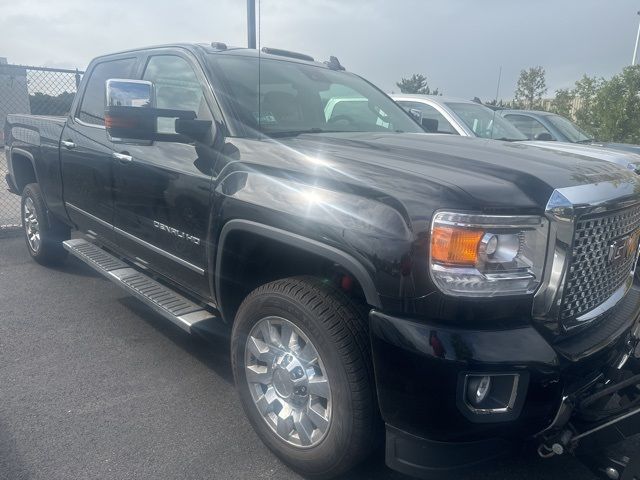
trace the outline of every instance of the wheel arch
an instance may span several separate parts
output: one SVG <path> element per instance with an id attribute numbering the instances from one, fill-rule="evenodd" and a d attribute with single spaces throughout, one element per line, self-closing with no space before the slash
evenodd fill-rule
<path id="1" fill-rule="evenodd" d="M 227 222 L 222 229 L 219 237 L 215 261 L 214 279 L 215 293 L 219 308 L 224 318 L 231 323 L 241 299 L 235 298 L 225 299 L 233 285 L 233 279 L 229 272 L 229 263 L 236 255 L 240 255 L 238 243 L 233 241 L 238 234 L 250 238 L 263 240 L 270 243 L 287 249 L 287 256 L 303 255 L 309 260 L 309 264 L 328 263 L 337 265 L 351 276 L 356 282 L 367 304 L 372 307 L 381 308 L 381 301 L 373 280 L 371 276 L 360 262 L 352 256 L 336 248 L 306 237 L 264 224 L 242 219 L 234 219 Z M 270 276 L 264 279 L 270 281 L 287 276 L 308 273 L 303 265 L 299 270 L 280 275 L 276 272 L 269 272 Z M 242 297 L 250 292 L 250 290 L 243 293 Z"/>
<path id="2" fill-rule="evenodd" d="M 21 193 L 25 186 L 30 183 L 39 183 L 37 173 L 35 166 L 35 160 L 32 154 L 24 149 L 12 147 L 9 152 L 9 160 L 11 164 L 11 170 L 14 184 L 18 191 L 18 193 Z"/>

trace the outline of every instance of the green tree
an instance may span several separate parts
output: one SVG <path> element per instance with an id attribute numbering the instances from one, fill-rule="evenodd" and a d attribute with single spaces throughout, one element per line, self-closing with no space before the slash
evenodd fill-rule
<path id="1" fill-rule="evenodd" d="M 578 107 L 574 113 L 574 116 L 577 124 L 591 135 L 596 136 L 598 132 L 598 122 L 595 117 L 594 108 L 594 104 L 599 91 L 603 87 L 605 80 L 601 78 L 591 77 L 583 75 L 582 79 L 575 82 L 574 95 L 578 100 Z"/>
<path id="2" fill-rule="evenodd" d="M 63 92 L 56 96 L 46 94 L 39 92 L 29 95 L 30 107 L 31 113 L 35 115 L 56 115 L 60 116 L 68 114 L 74 98 L 74 93 L 67 92 Z"/>
<path id="3" fill-rule="evenodd" d="M 541 66 L 537 66 L 521 71 L 517 84 L 515 95 L 516 102 L 523 108 L 531 109 L 540 107 L 542 98 L 547 91 L 545 76 L 545 69 Z"/>
<path id="4" fill-rule="evenodd" d="M 556 91 L 555 99 L 553 99 L 551 108 L 553 112 L 565 117 L 569 118 L 573 118 L 573 105 L 575 98 L 575 92 L 570 89 L 560 89 Z"/>
<path id="5" fill-rule="evenodd" d="M 427 77 L 421 74 L 414 74 L 408 78 L 403 78 L 398 82 L 396 84 L 402 93 L 432 95 L 441 95 L 438 89 L 431 90 L 428 84 Z"/>
<path id="6" fill-rule="evenodd" d="M 632 67 L 627 67 L 619 74 L 614 76 L 608 81 L 602 82 L 595 95 L 591 109 L 594 123 L 597 127 L 597 139 L 604 141 L 612 141 L 628 143 L 640 143 L 640 64 Z"/>

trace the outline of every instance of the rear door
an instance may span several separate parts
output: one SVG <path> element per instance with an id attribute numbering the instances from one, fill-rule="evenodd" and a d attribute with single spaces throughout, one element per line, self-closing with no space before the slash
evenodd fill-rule
<path id="1" fill-rule="evenodd" d="M 182 284 L 186 284 L 205 297 L 209 295 L 209 286 L 205 274 L 207 260 L 206 247 L 211 181 L 216 155 L 213 147 L 199 143 L 155 142 L 151 145 L 116 145 L 114 151 L 128 159 L 117 163 L 114 180 L 116 237 L 119 245 L 133 258 L 152 269 Z M 206 78 L 194 58 L 179 50 L 164 49 L 148 55 L 141 78 L 154 82 L 157 107 L 162 108 L 195 111 L 198 119 L 215 120 L 210 104 L 214 101 L 206 84 Z M 158 130 L 163 133 L 175 133 L 172 119 L 159 119 Z"/>
<path id="2" fill-rule="evenodd" d="M 90 68 L 81 99 L 75 112 L 67 122 L 62 134 L 61 157 L 64 202 L 70 217 L 82 231 L 96 233 L 100 239 L 108 243 L 113 241 L 114 208 L 112 187 L 114 161 L 112 157 L 113 146 L 108 139 L 104 125 L 105 95 L 105 81 L 110 78 L 133 78 L 137 62 L 135 56 L 126 58 L 114 58 L 96 63 Z"/>

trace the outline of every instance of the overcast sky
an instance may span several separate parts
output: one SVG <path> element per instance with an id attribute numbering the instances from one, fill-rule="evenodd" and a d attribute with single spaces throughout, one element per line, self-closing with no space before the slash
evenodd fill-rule
<path id="1" fill-rule="evenodd" d="M 301 51 L 322 60 L 333 54 L 350 70 L 360 74 L 387 91 L 396 90 L 395 81 L 414 72 L 426 74 L 432 87 L 438 87 L 447 95 L 469 98 L 477 96 L 484 100 L 494 98 L 499 68 L 503 67 L 500 97 L 511 99 L 520 69 L 537 65 L 545 66 L 550 96 L 558 88 L 570 86 L 583 74 L 609 77 L 630 63 L 639 20 L 640 0 L 294 0 L 261 0 L 261 45 Z M 0 56 L 8 57 L 9 63 L 84 68 L 93 56 L 134 47 L 173 42 L 198 42 L 221 41 L 235 45 L 246 45 L 246 1 L 239 0 L 0 0 Z"/>

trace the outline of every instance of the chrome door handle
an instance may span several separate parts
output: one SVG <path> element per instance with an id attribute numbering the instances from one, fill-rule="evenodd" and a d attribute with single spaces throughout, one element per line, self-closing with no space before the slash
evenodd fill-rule
<path id="1" fill-rule="evenodd" d="M 113 158 L 123 163 L 129 163 L 133 161 L 133 160 L 132 156 L 127 154 L 121 153 L 113 152 L 112 155 Z"/>
<path id="2" fill-rule="evenodd" d="M 61 141 L 61 145 L 68 149 L 72 149 L 75 148 L 75 143 L 71 141 L 65 140 L 66 141 Z"/>

